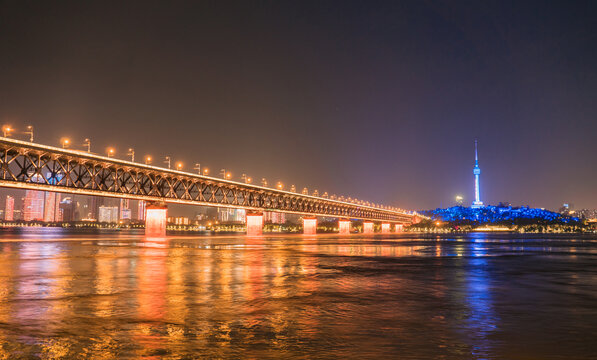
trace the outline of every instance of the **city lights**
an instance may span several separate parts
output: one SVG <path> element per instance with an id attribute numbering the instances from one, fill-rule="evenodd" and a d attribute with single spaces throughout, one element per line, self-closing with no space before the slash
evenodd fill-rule
<path id="1" fill-rule="evenodd" d="M 109 147 L 108 149 L 107 147 L 106 153 L 107 151 L 107 156 L 109 157 L 113 157 L 115 154 L 115 149 L 111 147 Z"/>
<path id="2" fill-rule="evenodd" d="M 66 149 L 67 148 L 68 148 L 70 144 L 70 140 L 67 138 L 63 138 L 61 141 L 62 148 Z"/>

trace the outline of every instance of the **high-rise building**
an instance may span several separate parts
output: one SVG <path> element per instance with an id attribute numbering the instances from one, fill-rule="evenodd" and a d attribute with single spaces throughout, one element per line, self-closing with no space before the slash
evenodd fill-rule
<path id="1" fill-rule="evenodd" d="M 483 207 L 483 203 L 480 198 L 480 177 L 481 171 L 479 167 L 478 160 L 477 140 L 475 140 L 475 165 L 473 170 L 475 185 L 475 199 L 472 204 L 471 208 L 479 208 Z"/>
<path id="2" fill-rule="evenodd" d="M 61 221 L 68 222 L 76 221 L 75 220 L 75 216 L 76 204 L 73 198 L 69 197 L 66 197 L 60 202 L 59 207 L 61 215 Z"/>
<path id="3" fill-rule="evenodd" d="M 144 222 L 145 218 L 146 202 L 143 200 L 139 200 L 138 203 L 138 208 L 137 219 Z"/>
<path id="4" fill-rule="evenodd" d="M 120 219 L 131 219 L 130 214 L 129 199 L 120 199 Z"/>
<path id="5" fill-rule="evenodd" d="M 23 206 L 23 221 L 42 221 L 44 218 L 44 192 L 35 190 L 26 190 Z"/>
<path id="6" fill-rule="evenodd" d="M 283 224 L 286 222 L 286 218 L 285 213 L 277 212 L 265 211 L 263 214 L 264 219 L 263 219 L 265 223 L 279 224 Z"/>
<path id="7" fill-rule="evenodd" d="M 219 208 L 218 209 L 217 217 L 219 221 L 224 222 L 244 222 L 246 214 L 246 210 L 242 209 Z"/>
<path id="8" fill-rule="evenodd" d="M 114 223 L 118 222 L 119 218 L 119 208 L 116 206 L 108 207 L 110 206 L 101 206 L 99 207 L 98 216 L 98 221 L 101 222 Z"/>
<path id="9" fill-rule="evenodd" d="M 55 222 L 62 220 L 60 208 L 61 194 L 53 192 L 45 192 L 45 198 L 44 211 L 43 222 Z"/>
<path id="10" fill-rule="evenodd" d="M 6 200 L 4 217 L 4 220 L 9 221 L 13 221 L 14 219 L 14 198 L 11 196 L 6 195 Z"/>

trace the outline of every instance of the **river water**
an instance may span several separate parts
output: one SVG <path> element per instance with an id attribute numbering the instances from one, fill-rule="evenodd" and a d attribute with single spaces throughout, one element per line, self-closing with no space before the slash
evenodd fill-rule
<path id="1" fill-rule="evenodd" d="M 173 358 L 356 358 L 447 359 L 597 359 L 597 236 L 520 235 L 502 234 L 435 235 L 406 234 L 367 236 L 319 235 L 315 236 L 283 235 L 252 238 L 241 236 L 172 236 L 162 239 L 145 239 L 142 235 L 124 232 L 70 233 L 60 229 L 9 230 L 0 233 L 0 358 Z"/>

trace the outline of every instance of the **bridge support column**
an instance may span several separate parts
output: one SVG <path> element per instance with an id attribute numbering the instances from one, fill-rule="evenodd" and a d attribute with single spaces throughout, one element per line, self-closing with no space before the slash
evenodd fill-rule
<path id="1" fill-rule="evenodd" d="M 351 223 L 350 220 L 339 219 L 338 222 L 339 234 L 350 234 L 351 227 Z"/>
<path id="2" fill-rule="evenodd" d="M 402 232 L 403 230 L 403 225 L 401 224 L 396 224 L 395 227 L 395 232 Z"/>
<path id="3" fill-rule="evenodd" d="M 167 213 L 167 206 L 164 204 L 147 204 L 145 212 L 145 235 L 149 237 L 163 237 L 166 235 Z"/>
<path id="4" fill-rule="evenodd" d="M 386 234 L 390 232 L 390 224 L 388 223 L 382 223 L 381 226 L 381 233 L 382 233 Z"/>
<path id="5" fill-rule="evenodd" d="M 309 235 L 313 235 L 316 234 L 317 222 L 317 218 L 313 217 L 306 217 L 304 218 L 303 219 L 303 234 Z"/>
<path id="6" fill-rule="evenodd" d="M 373 225 L 374 225 L 373 222 L 366 221 L 364 222 L 363 223 L 363 233 L 366 234 L 371 234 L 374 232 Z"/>
<path id="7" fill-rule="evenodd" d="M 246 213 L 246 230 L 248 236 L 257 236 L 262 235 L 263 231 L 263 213 Z"/>

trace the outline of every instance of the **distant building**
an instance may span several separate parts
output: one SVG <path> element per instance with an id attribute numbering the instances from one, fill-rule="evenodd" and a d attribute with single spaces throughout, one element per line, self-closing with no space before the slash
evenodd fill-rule
<path id="1" fill-rule="evenodd" d="M 483 207 L 483 202 L 481 201 L 480 194 L 480 177 L 481 171 L 478 162 L 477 140 L 475 140 L 475 165 L 473 170 L 475 186 L 475 199 L 472 204 L 471 208 L 479 208 Z"/>
<path id="2" fill-rule="evenodd" d="M 119 208 L 115 206 L 111 207 L 107 206 L 101 206 L 99 207 L 98 216 L 98 222 L 114 223 L 118 222 L 119 218 Z"/>
<path id="3" fill-rule="evenodd" d="M 263 213 L 263 219 L 264 223 L 280 224 L 284 224 L 286 222 L 286 218 L 285 213 L 267 211 Z"/>
<path id="4" fill-rule="evenodd" d="M 11 196 L 6 195 L 6 200 L 4 217 L 4 220 L 9 221 L 13 221 L 14 219 L 14 198 Z"/>
<path id="5" fill-rule="evenodd" d="M 120 219 L 130 219 L 130 212 L 129 199 L 120 199 Z M 127 217 L 124 216 L 129 216 Z"/>
<path id="6" fill-rule="evenodd" d="M 174 224 L 177 225 L 190 225 L 191 222 L 189 218 L 187 217 L 168 217 L 168 223 Z"/>
<path id="7" fill-rule="evenodd" d="M 144 221 L 145 219 L 146 201 L 142 200 L 139 200 L 138 203 L 138 208 L 137 219 L 141 221 Z"/>
<path id="8" fill-rule="evenodd" d="M 44 218 L 44 201 L 45 195 L 43 191 L 31 190 L 26 190 L 23 206 L 23 221 L 42 221 Z"/>
<path id="9" fill-rule="evenodd" d="M 218 209 L 218 217 L 217 217 L 220 222 L 244 222 L 244 221 L 246 214 L 246 210 L 242 209 L 219 208 Z"/>
<path id="10" fill-rule="evenodd" d="M 76 204 L 71 197 L 66 197 L 60 202 L 59 207 L 62 219 L 60 219 L 64 222 L 72 222 L 76 220 L 76 216 L 75 211 Z"/>
<path id="11" fill-rule="evenodd" d="M 60 208 L 61 194 L 53 192 L 45 192 L 45 198 L 44 211 L 43 222 L 57 222 L 62 220 Z"/>

